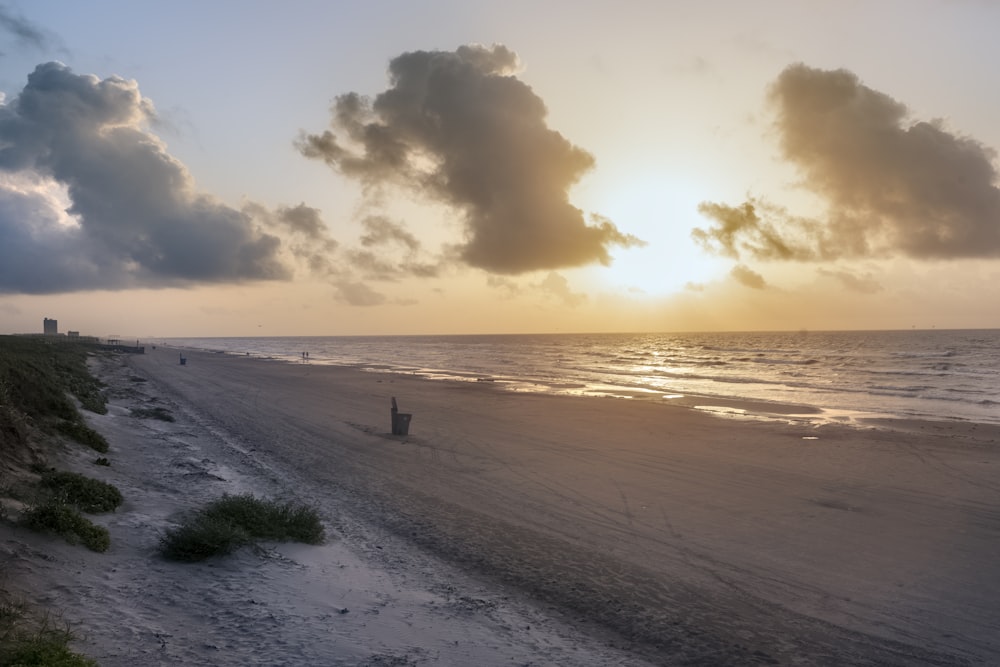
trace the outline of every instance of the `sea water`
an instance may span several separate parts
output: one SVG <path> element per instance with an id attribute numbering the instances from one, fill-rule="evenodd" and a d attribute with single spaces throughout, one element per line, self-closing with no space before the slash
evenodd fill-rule
<path id="1" fill-rule="evenodd" d="M 915 330 L 907 331 L 832 332 L 601 334 L 212 338 L 162 338 L 163 344 L 303 363 L 313 363 L 351 365 L 375 372 L 408 372 L 436 379 L 492 382 L 508 390 L 671 400 L 679 396 L 721 397 L 816 407 L 827 417 L 850 419 L 861 416 L 945 419 L 1000 423 L 1000 330 Z"/>

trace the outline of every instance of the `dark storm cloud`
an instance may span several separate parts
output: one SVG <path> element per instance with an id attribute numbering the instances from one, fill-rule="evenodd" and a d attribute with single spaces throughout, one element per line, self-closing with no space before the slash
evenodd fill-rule
<path id="1" fill-rule="evenodd" d="M 279 258 L 280 243 L 277 237 L 263 232 L 246 213 L 232 209 L 197 191 L 186 168 L 167 153 L 159 139 L 143 129 L 155 117 L 151 102 L 141 97 L 136 82 L 114 77 L 101 80 L 93 76 L 77 75 L 60 63 L 39 64 L 18 96 L 0 107 L 0 177 L 0 223 L 0 291 L 38 293 L 126 287 L 285 278 L 289 271 Z M 45 197 L 11 185 L 11 177 L 64 188 L 71 203 L 68 210 L 78 224 L 59 224 L 59 213 Z"/>
<path id="2" fill-rule="evenodd" d="M 911 121 L 906 105 L 864 85 L 848 70 L 825 71 L 798 64 L 783 70 L 768 95 L 776 114 L 776 126 L 783 155 L 800 169 L 804 187 L 823 198 L 829 208 L 822 220 L 808 221 L 791 217 L 777 206 L 761 212 L 761 199 L 736 207 L 706 202 L 700 210 L 715 223 L 712 228 L 695 231 L 695 239 L 723 253 L 736 256 L 744 252 L 758 259 L 819 259 L 899 255 L 922 259 L 1000 257 L 1000 199 L 993 151 L 973 139 L 947 131 L 941 121 Z"/>
<path id="3" fill-rule="evenodd" d="M 594 163 L 593 157 L 547 126 L 545 105 L 532 89 L 513 75 L 518 65 L 516 54 L 499 44 L 491 48 L 464 45 L 453 52 L 423 51 L 405 53 L 392 60 L 389 67 L 390 87 L 371 100 L 352 92 L 336 98 L 330 131 L 303 136 L 297 145 L 304 156 L 324 161 L 341 173 L 359 180 L 372 193 L 387 185 L 401 185 L 462 211 L 466 237 L 457 254 L 464 263 L 496 273 L 508 274 L 610 261 L 609 245 L 634 246 L 639 240 L 620 232 L 610 220 L 594 218 L 588 224 L 582 211 L 569 204 L 567 191 Z"/>

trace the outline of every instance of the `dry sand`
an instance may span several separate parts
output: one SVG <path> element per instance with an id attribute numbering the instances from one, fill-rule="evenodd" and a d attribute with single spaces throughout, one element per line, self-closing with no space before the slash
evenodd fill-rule
<path id="1" fill-rule="evenodd" d="M 103 521 L 112 530 L 113 550 L 102 556 L 65 546 L 46 561 L 37 537 L 21 531 L 7 549 L 5 566 L 24 582 L 63 582 L 46 596 L 87 634 L 81 648 L 105 664 L 501 665 L 1000 664 L 1000 428 L 976 424 L 899 422 L 859 427 L 786 420 L 738 420 L 653 401 L 515 394 L 485 383 L 453 383 L 309 364 L 289 364 L 220 354 L 186 353 L 188 365 L 178 365 L 176 350 L 160 349 L 102 370 L 121 390 L 110 414 L 90 421 L 111 438 L 113 467 L 102 475 L 125 491 L 127 506 Z M 184 511 L 218 495 L 245 491 L 301 499 L 320 508 L 336 538 L 324 547 L 276 545 L 199 565 L 168 564 L 155 556 L 156 537 Z M 128 418 L 128 407 L 164 405 L 180 417 L 175 425 Z M 409 437 L 388 435 L 391 396 L 414 416 Z M 81 453 L 69 465 L 99 476 Z"/>

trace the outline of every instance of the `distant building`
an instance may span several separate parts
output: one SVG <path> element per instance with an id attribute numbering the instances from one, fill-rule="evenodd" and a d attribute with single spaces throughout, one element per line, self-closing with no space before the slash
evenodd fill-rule
<path id="1" fill-rule="evenodd" d="M 44 318 L 43 323 L 43 331 L 44 335 L 58 335 L 58 323 L 56 319 Z"/>
<path id="2" fill-rule="evenodd" d="M 81 336 L 80 335 L 79 331 L 68 331 L 66 336 L 73 338 L 78 338 Z"/>

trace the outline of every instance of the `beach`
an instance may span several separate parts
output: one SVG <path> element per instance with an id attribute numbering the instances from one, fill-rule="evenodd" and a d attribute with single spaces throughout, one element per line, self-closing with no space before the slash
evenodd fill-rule
<path id="1" fill-rule="evenodd" d="M 699 400 L 671 402 L 504 392 L 489 382 L 457 382 L 329 365 L 278 362 L 227 354 L 179 351 L 164 347 L 100 363 L 96 372 L 112 385 L 112 412 L 87 419 L 110 438 L 114 463 L 106 475 L 123 486 L 127 504 L 107 520 L 114 546 L 105 556 L 62 549 L 54 562 L 34 559 L 36 536 L 22 534 L 7 561 L 23 580 L 44 581 L 66 567 L 78 569 L 76 581 L 47 594 L 85 631 L 81 648 L 104 664 L 223 664 L 448 664 L 695 665 L 756 664 L 955 665 L 1000 663 L 1000 427 L 969 422 L 882 421 L 850 426 L 779 418 L 746 418 L 763 406 L 716 400 L 717 407 L 747 412 L 711 414 Z M 154 555 L 158 536 L 180 513 L 227 492 L 294 498 L 320 508 L 332 538 L 326 546 L 276 545 L 199 565 L 168 564 Z M 174 425 L 127 418 L 128 405 L 163 405 L 178 415 Z M 390 400 L 413 417 L 408 436 L 390 434 Z M 67 455 L 69 465 L 84 466 L 83 455 Z M 94 603 L 111 608 L 94 621 Z"/>

